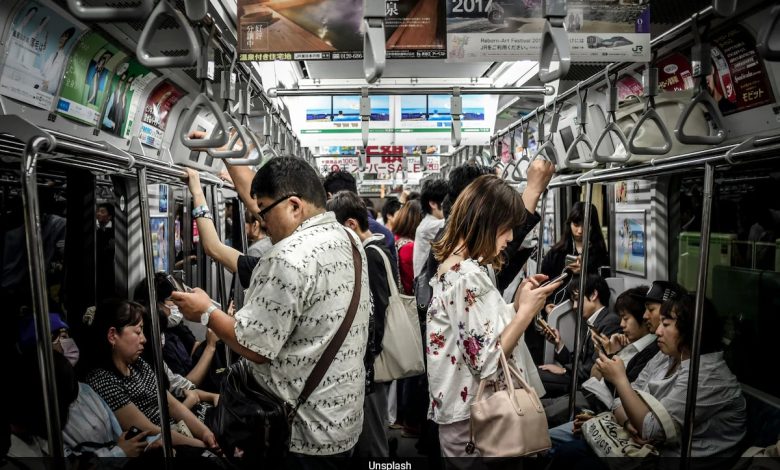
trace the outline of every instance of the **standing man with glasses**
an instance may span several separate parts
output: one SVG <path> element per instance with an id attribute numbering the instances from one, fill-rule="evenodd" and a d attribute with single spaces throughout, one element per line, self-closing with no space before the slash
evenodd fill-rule
<path id="1" fill-rule="evenodd" d="M 362 358 L 366 349 L 369 314 L 371 307 L 365 253 L 354 233 L 343 228 L 332 213 L 325 210 L 325 191 L 315 170 L 303 160 L 295 157 L 279 157 L 271 160 L 258 171 L 251 183 L 251 196 L 256 204 L 258 216 L 267 224 L 267 232 L 274 245 L 253 270 L 244 307 L 232 317 L 215 307 L 204 291 L 196 289 L 191 293 L 176 292 L 171 296 L 187 320 L 200 322 L 211 329 L 232 349 L 250 361 L 253 377 L 261 387 L 292 405 L 302 393 L 304 383 L 345 318 L 356 284 L 353 257 L 353 243 L 357 245 L 362 264 L 359 306 L 349 331 L 320 383 L 298 409 L 293 419 L 290 452 L 285 468 L 337 468 L 352 452 L 362 430 L 365 372 Z M 207 217 L 208 209 L 195 208 L 195 218 Z"/>

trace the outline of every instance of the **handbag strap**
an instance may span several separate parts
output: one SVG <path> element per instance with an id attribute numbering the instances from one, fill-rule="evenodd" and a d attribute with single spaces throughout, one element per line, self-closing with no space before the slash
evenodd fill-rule
<path id="1" fill-rule="evenodd" d="M 644 391 L 636 390 L 637 393 L 641 399 L 645 402 L 657 419 L 665 434 L 666 442 L 674 441 L 677 437 L 677 427 L 673 419 L 662 403 L 650 394 Z"/>
<path id="2" fill-rule="evenodd" d="M 307 379 L 302 391 L 297 400 L 291 415 L 293 415 L 301 405 L 305 402 L 321 381 L 344 341 L 351 326 L 358 308 L 361 294 L 361 287 L 362 259 L 356 243 L 348 231 L 344 229 L 347 236 L 351 243 L 355 281 L 355 285 L 352 297 L 346 314 L 338 330 L 327 346 L 325 350 Z"/>
<path id="3" fill-rule="evenodd" d="M 391 281 L 394 277 L 391 269 L 389 260 L 381 248 L 375 245 L 369 245 L 365 248 L 372 248 L 379 253 L 383 260 L 386 271 L 390 293 L 390 298 L 398 296 L 398 289 L 395 283 Z"/>

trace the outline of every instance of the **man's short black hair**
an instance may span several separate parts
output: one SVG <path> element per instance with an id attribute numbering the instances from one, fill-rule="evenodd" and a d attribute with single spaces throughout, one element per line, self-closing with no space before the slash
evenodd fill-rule
<path id="1" fill-rule="evenodd" d="M 585 296 L 589 297 L 595 292 L 597 292 L 599 300 L 603 306 L 609 306 L 610 290 L 608 285 L 604 279 L 597 274 L 588 274 L 585 283 Z M 580 276 L 576 274 L 568 286 L 569 294 L 571 294 L 579 291 L 580 281 Z M 581 294 L 579 298 L 583 298 Z"/>
<path id="2" fill-rule="evenodd" d="M 423 212 L 426 214 L 431 214 L 431 208 L 429 203 L 433 202 L 441 207 L 442 203 L 448 192 L 450 186 L 443 180 L 438 179 L 426 181 L 423 185 L 420 200 Z"/>
<path id="3" fill-rule="evenodd" d="M 99 209 L 104 207 L 112 218 L 114 217 L 114 213 L 115 211 L 114 206 L 112 203 L 104 202 L 106 203 L 101 203 L 97 205 L 98 210 Z"/>
<path id="4" fill-rule="evenodd" d="M 319 208 L 325 208 L 326 196 L 321 180 L 314 169 L 302 159 L 291 156 L 285 156 L 272 159 L 257 171 L 251 185 L 251 197 L 255 198 L 264 197 L 275 199 L 292 194 L 296 194 L 302 199 Z"/>
<path id="5" fill-rule="evenodd" d="M 326 206 L 327 210 L 334 212 L 337 220 L 343 225 L 350 218 L 356 220 L 361 230 L 368 231 L 368 223 L 367 208 L 363 201 L 356 193 L 344 190 L 337 193 L 327 202 Z"/>
<path id="6" fill-rule="evenodd" d="M 403 206 L 398 199 L 394 197 L 389 197 L 386 201 L 381 210 L 383 220 L 387 221 L 388 215 L 393 215 Z"/>
<path id="7" fill-rule="evenodd" d="M 472 182 L 477 178 L 483 175 L 490 174 L 494 174 L 493 169 L 484 165 L 480 165 L 473 163 L 465 163 L 453 169 L 450 173 L 448 181 L 449 188 L 447 196 L 444 201 L 444 205 L 443 209 L 445 217 L 448 217 L 452 207 L 460 193 Z"/>
<path id="8" fill-rule="evenodd" d="M 350 191 L 357 194 L 357 186 L 355 178 L 351 173 L 341 170 L 330 172 L 325 178 L 323 184 L 326 192 L 334 195 L 340 191 Z"/>

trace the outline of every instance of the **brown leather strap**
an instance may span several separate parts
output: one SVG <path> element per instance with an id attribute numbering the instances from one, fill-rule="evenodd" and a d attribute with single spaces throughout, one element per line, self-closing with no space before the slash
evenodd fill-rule
<path id="1" fill-rule="evenodd" d="M 346 314 L 338 330 L 328 345 L 312 371 L 306 381 L 303 389 L 295 405 L 296 410 L 301 404 L 305 403 L 309 396 L 318 386 L 343 343 L 352 324 L 359 305 L 361 293 L 361 286 L 362 260 L 357 246 L 354 240 L 345 228 L 345 232 L 351 244 L 352 250 L 355 279 L 355 285 L 351 301 Z"/>

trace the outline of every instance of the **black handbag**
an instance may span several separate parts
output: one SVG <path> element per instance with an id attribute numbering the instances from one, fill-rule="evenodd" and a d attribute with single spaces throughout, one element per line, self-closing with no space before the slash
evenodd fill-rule
<path id="1" fill-rule="evenodd" d="M 251 461 L 262 459 L 280 459 L 286 457 L 289 451 L 292 422 L 298 409 L 318 386 L 341 346 L 351 326 L 360 301 L 362 262 L 359 250 L 351 236 L 346 233 L 352 244 L 353 261 L 355 272 L 355 287 L 347 313 L 336 333 L 328 345 L 309 376 L 300 395 L 293 406 L 263 388 L 254 380 L 248 362 L 242 359 L 232 366 L 221 384 L 219 404 L 211 414 L 208 425 L 215 435 L 223 452 L 228 458 L 237 457 Z"/>

